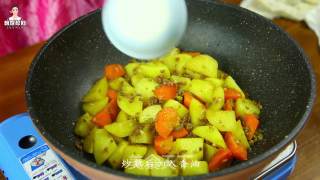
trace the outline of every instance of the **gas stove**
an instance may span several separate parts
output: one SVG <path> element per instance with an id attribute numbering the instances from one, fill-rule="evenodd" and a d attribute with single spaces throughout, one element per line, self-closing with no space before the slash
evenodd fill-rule
<path id="1" fill-rule="evenodd" d="M 60 179 L 64 180 L 71 179 L 88 179 L 68 164 L 55 153 L 44 141 L 36 130 L 30 118 L 26 112 L 12 117 L 0 123 L 0 169 L 2 173 L 7 179 L 20 180 L 28 179 L 39 180 L 43 180 Z M 294 169 L 296 162 L 296 151 L 297 145 L 295 141 L 290 144 L 269 164 L 257 175 L 256 175 L 254 179 L 262 179 L 269 180 L 286 179 Z"/>

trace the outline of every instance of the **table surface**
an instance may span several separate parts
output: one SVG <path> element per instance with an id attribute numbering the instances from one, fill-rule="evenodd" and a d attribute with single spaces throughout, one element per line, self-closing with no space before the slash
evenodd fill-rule
<path id="1" fill-rule="evenodd" d="M 16 114 L 27 111 L 26 107 L 26 103 L 24 95 L 24 88 L 28 70 L 28 68 L 34 57 L 43 44 L 43 42 L 21 50 L 17 52 L 1 58 L 0 59 L 0 122 L 9 117 Z M 310 119 L 303 130 L 297 137 L 298 147 L 297 155 L 299 156 L 295 170 L 289 179 L 320 179 L 320 154 L 319 156 L 320 148 L 320 125 L 319 121 L 320 117 L 320 98 L 318 95 Z M 277 19 L 273 21 L 287 32 L 296 40 L 305 51 L 309 57 L 317 79 L 317 95 L 320 91 L 320 50 L 318 45 L 316 36 L 304 23 L 291 21 L 282 19 Z M 239 0 L 228 0 L 228 2 L 235 3 L 239 3 Z"/>

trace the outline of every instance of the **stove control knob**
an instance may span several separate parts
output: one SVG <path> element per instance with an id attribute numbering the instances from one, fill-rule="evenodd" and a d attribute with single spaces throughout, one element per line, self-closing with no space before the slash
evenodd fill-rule
<path id="1" fill-rule="evenodd" d="M 27 149 L 33 147 L 36 143 L 37 142 L 36 137 L 35 137 L 31 135 L 29 135 L 22 137 L 19 141 L 19 147 L 24 148 L 22 149 Z"/>

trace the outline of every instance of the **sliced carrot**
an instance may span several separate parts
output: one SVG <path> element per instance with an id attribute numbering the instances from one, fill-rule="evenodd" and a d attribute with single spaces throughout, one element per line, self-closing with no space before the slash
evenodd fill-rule
<path id="1" fill-rule="evenodd" d="M 117 91 L 116 91 L 112 89 L 108 89 L 107 94 L 108 98 L 110 98 L 110 100 L 116 100 L 117 98 Z"/>
<path id="2" fill-rule="evenodd" d="M 173 138 L 180 138 L 184 137 L 188 135 L 188 131 L 184 128 L 182 128 L 178 130 L 172 132 L 171 135 Z"/>
<path id="3" fill-rule="evenodd" d="M 248 139 L 251 140 L 253 137 L 258 127 L 259 123 L 259 122 L 258 118 L 254 115 L 250 114 L 252 115 L 245 115 L 243 119 L 244 121 L 244 126 L 247 127 L 248 130 L 246 134 Z"/>
<path id="4" fill-rule="evenodd" d="M 107 97 L 108 96 L 110 100 L 108 106 L 108 110 L 111 116 L 112 120 L 115 120 L 119 111 L 119 108 L 117 104 L 117 91 L 110 89 L 109 89 L 107 93 Z"/>
<path id="5" fill-rule="evenodd" d="M 125 75 L 125 71 L 123 67 L 121 66 L 123 65 L 117 64 L 110 64 L 105 67 L 105 75 L 107 79 L 112 80 L 122 76 Z"/>
<path id="6" fill-rule="evenodd" d="M 224 167 L 229 164 L 232 159 L 232 152 L 228 149 L 220 149 L 211 159 L 208 165 L 209 171 L 215 171 Z"/>
<path id="7" fill-rule="evenodd" d="M 171 136 L 168 137 L 156 136 L 154 142 L 154 147 L 156 151 L 159 155 L 164 155 L 168 153 L 169 153 L 173 146 L 173 137 Z"/>
<path id="8" fill-rule="evenodd" d="M 188 54 L 192 56 L 193 57 L 200 55 L 202 54 L 200 52 L 186 51 L 188 52 L 183 52 L 184 54 Z"/>
<path id="9" fill-rule="evenodd" d="M 228 111 L 232 111 L 234 106 L 234 102 L 233 99 L 226 99 L 224 106 L 224 110 Z"/>
<path id="10" fill-rule="evenodd" d="M 179 118 L 178 114 L 176 110 L 172 108 L 164 108 L 160 111 L 159 111 L 156 117 L 155 128 L 159 135 L 163 137 L 168 137 L 173 130 L 179 123 Z"/>
<path id="11" fill-rule="evenodd" d="M 157 87 L 154 92 L 156 97 L 160 100 L 165 100 L 174 99 L 176 97 L 177 91 L 177 86 L 175 85 L 162 85 L 158 87 Z"/>
<path id="12" fill-rule="evenodd" d="M 111 100 L 108 104 L 108 111 L 112 120 L 115 120 L 119 112 L 119 108 L 117 104 L 117 100 L 115 99 L 111 99 Z"/>
<path id="13" fill-rule="evenodd" d="M 241 93 L 236 90 L 232 89 L 225 88 L 224 91 L 225 100 L 226 99 L 237 99 L 241 97 Z"/>
<path id="14" fill-rule="evenodd" d="M 227 146 L 231 151 L 233 156 L 234 157 L 239 160 L 247 160 L 247 149 L 241 144 L 236 140 L 231 132 L 226 132 L 224 136 L 225 141 Z"/>
<path id="15" fill-rule="evenodd" d="M 117 104 L 117 100 L 115 99 L 111 99 L 105 108 L 104 108 L 93 117 L 92 120 L 93 123 L 100 127 L 102 127 L 108 124 L 112 123 L 113 120 L 115 120 L 118 114 L 119 110 L 119 108 Z"/>
<path id="16" fill-rule="evenodd" d="M 102 127 L 113 122 L 112 121 L 110 114 L 108 110 L 108 107 L 105 107 L 103 110 L 98 113 L 92 118 L 92 122 L 96 125 L 100 127 Z"/>
<path id="17" fill-rule="evenodd" d="M 183 103 L 186 107 L 190 108 L 189 107 L 191 103 L 192 98 L 193 98 L 192 94 L 188 92 L 184 92 L 183 97 Z"/>

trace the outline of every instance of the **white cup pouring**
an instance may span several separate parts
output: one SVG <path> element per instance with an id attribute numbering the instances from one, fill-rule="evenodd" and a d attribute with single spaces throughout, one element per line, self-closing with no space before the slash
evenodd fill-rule
<path id="1" fill-rule="evenodd" d="M 183 36 L 187 25 L 187 8 L 184 0 L 107 0 L 104 5 L 102 11 L 102 25 L 107 36 L 113 45 L 122 52 L 132 57 L 139 59 L 153 59 L 165 54 L 177 45 Z"/>

